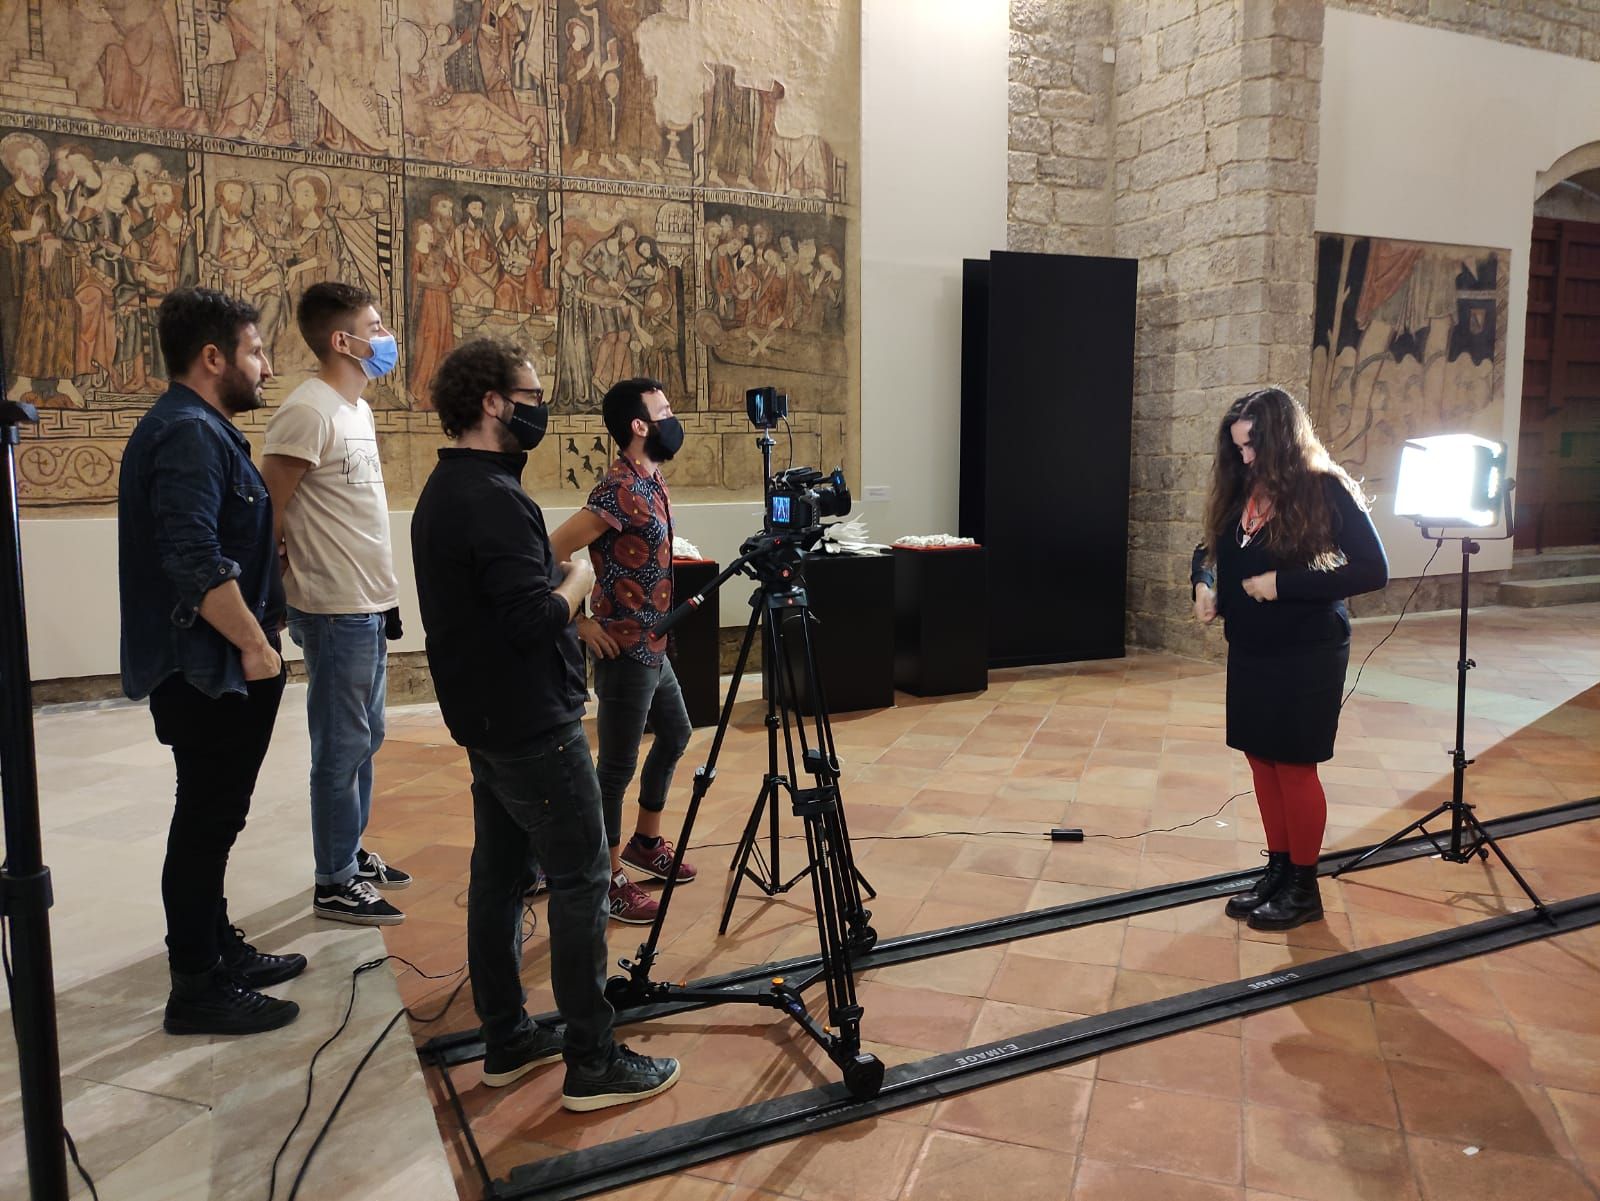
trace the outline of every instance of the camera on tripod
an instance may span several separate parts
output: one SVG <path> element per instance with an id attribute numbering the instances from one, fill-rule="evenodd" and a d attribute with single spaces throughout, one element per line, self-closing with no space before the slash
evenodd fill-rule
<path id="1" fill-rule="evenodd" d="M 772 476 L 767 487 L 765 529 L 771 532 L 791 532 L 820 528 L 822 518 L 845 516 L 851 509 L 851 499 L 841 467 L 826 475 L 812 467 L 795 467 Z"/>
<path id="2" fill-rule="evenodd" d="M 820 532 L 822 519 L 845 516 L 851 509 L 851 498 L 841 467 L 826 475 L 816 468 L 801 466 L 770 475 L 766 480 L 765 497 L 764 533 Z M 771 430 L 788 417 L 789 398 L 771 385 L 747 390 L 746 396 L 747 414 L 752 424 L 764 431 L 760 442 L 765 460 L 770 467 Z"/>

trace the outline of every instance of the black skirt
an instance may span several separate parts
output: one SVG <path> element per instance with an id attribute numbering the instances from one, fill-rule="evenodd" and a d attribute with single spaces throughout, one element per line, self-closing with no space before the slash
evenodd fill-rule
<path id="1" fill-rule="evenodd" d="M 1292 763 L 1321 763 L 1333 757 L 1341 700 L 1349 657 L 1349 640 L 1339 643 L 1287 648 L 1267 655 L 1228 646 L 1226 689 L 1226 745 L 1261 759 Z"/>

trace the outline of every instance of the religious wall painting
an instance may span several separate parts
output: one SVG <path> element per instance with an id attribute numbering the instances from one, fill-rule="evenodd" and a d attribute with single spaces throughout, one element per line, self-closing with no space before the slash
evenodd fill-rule
<path id="1" fill-rule="evenodd" d="M 662 122 L 657 103 L 659 84 L 656 72 L 647 67 L 641 44 L 641 31 L 668 6 L 665 0 L 559 0 L 556 35 L 563 172 L 564 176 L 631 179 L 646 182 L 693 182 L 693 113 L 687 111 L 678 122 Z"/>
<path id="2" fill-rule="evenodd" d="M 659 376 L 691 435 L 672 472 L 681 494 L 706 501 L 759 486 L 742 400 L 744 388 L 774 381 L 795 396 L 797 454 L 836 461 L 852 443 L 855 413 L 843 166 L 832 147 L 853 151 L 857 114 L 852 5 L 829 0 L 753 7 L 737 0 L 17 0 L 0 6 L 0 140 L 15 132 L 0 178 L 25 224 L 0 252 L 0 320 L 29 373 L 10 365 L 5 387 L 40 404 L 44 415 L 20 458 L 26 504 L 67 508 L 113 502 L 117 459 L 134 422 L 166 385 L 153 320 L 162 295 L 183 283 L 215 286 L 253 301 L 275 370 L 266 408 L 239 421 L 255 440 L 276 403 L 314 367 L 293 323 L 294 304 L 316 278 L 341 278 L 370 290 L 401 343 L 401 370 L 370 386 L 393 501 L 408 503 L 430 469 L 439 436 L 425 384 L 449 347 L 482 332 L 527 345 L 554 403 L 551 433 L 530 462 L 529 487 L 566 496 L 590 485 L 614 452 L 598 412 L 604 389 L 629 374 Z M 824 316 L 776 315 L 773 273 L 748 270 L 733 293 L 705 277 L 715 248 L 743 226 L 736 251 L 772 240 L 786 272 L 809 280 Z M 593 47 L 582 111 L 566 112 L 561 85 L 579 74 L 582 47 Z M 33 342 L 20 338 L 24 303 L 36 320 Z M 814 250 L 824 275 L 813 279 L 804 263 Z M 82 149 L 55 158 L 64 140 Z"/>
<path id="3" fill-rule="evenodd" d="M 401 0 L 395 42 L 405 119 L 405 144 L 408 157 L 457 166 L 526 171 L 545 170 L 549 165 L 549 123 L 546 53 L 547 0 Z"/>
<path id="4" fill-rule="evenodd" d="M 647 375 L 661 381 L 677 407 L 688 410 L 694 374 L 686 318 L 694 287 L 693 210 L 687 203 L 568 191 L 565 195 L 558 268 L 560 309 L 551 404 L 554 413 L 599 413 L 602 395 L 618 380 Z"/>
<path id="5" fill-rule="evenodd" d="M 360 286 L 371 294 L 385 320 L 396 318 L 401 306 L 397 290 L 399 233 L 393 181 L 384 174 L 344 167 L 325 167 L 227 155 L 202 156 L 204 197 L 200 225 L 199 282 L 249 301 L 260 311 L 259 331 L 276 375 L 294 381 L 315 369 L 315 359 L 300 334 L 294 316 L 301 298 L 313 282 L 338 280 Z M 397 382 L 386 378 L 369 385 L 367 396 L 374 408 L 406 407 L 409 402 Z"/>
<path id="6" fill-rule="evenodd" d="M 526 188 L 415 176 L 406 180 L 407 288 L 405 384 L 416 407 L 431 408 L 429 389 L 433 375 L 450 350 L 463 341 L 482 336 L 509 339 L 527 348 L 541 377 L 550 378 L 556 353 L 556 317 L 555 234 L 550 193 Z"/>
<path id="7" fill-rule="evenodd" d="M 46 408 L 81 409 L 97 405 L 144 404 L 165 387 L 165 371 L 155 333 L 155 309 L 169 290 L 198 280 L 196 229 L 187 195 L 193 185 L 184 151 L 0 127 L 0 342 L 7 354 L 5 387 L 9 396 Z"/>
<path id="8" fill-rule="evenodd" d="M 1392 479 L 1400 447 L 1407 438 L 1447 432 L 1470 432 L 1499 439 L 1503 428 L 1509 252 L 1501 249 L 1328 234 L 1319 235 L 1310 399 L 1311 416 L 1330 453 L 1354 475 L 1377 487 Z"/>
<path id="9" fill-rule="evenodd" d="M 709 402 L 714 409 L 742 409 L 745 388 L 772 383 L 791 393 L 792 398 L 813 412 L 843 412 L 848 406 L 849 349 L 847 344 L 845 222 L 831 214 L 707 203 L 700 249 L 704 285 L 694 323 L 697 338 L 707 351 Z"/>

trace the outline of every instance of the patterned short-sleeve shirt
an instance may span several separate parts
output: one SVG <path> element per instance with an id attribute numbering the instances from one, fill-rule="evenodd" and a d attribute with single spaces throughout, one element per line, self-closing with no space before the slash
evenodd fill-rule
<path id="1" fill-rule="evenodd" d="M 651 668 L 661 665 L 668 639 L 652 632 L 673 606 L 672 553 L 672 521 L 667 487 L 659 472 L 644 473 L 625 457 L 619 457 L 589 495 L 586 508 L 601 517 L 610 528 L 589 547 L 597 583 L 591 598 L 591 613 L 618 645 L 622 652 Z"/>

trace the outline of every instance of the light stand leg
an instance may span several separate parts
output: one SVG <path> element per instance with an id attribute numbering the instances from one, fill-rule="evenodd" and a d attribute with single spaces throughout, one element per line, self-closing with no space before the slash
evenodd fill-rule
<path id="1" fill-rule="evenodd" d="M 37 421 L 33 408 L 7 401 L 0 405 L 0 447 L 4 476 L 0 483 L 0 697 L 0 784 L 4 790 L 3 806 L 6 864 L 0 875 L 0 902 L 4 907 L 14 974 L 12 985 L 12 1020 L 17 1046 L 19 1082 L 30 1193 L 34 1201 L 64 1201 L 69 1192 L 66 1159 L 52 955 L 48 911 L 52 903 L 50 872 L 43 862 L 27 637 L 15 452 L 19 421 Z"/>

